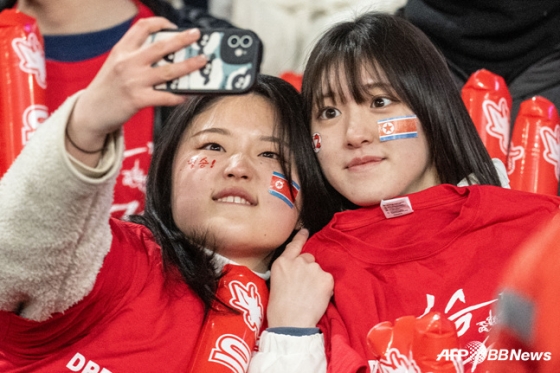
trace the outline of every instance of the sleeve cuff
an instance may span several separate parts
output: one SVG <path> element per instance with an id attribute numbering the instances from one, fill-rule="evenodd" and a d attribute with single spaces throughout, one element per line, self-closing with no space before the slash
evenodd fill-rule
<path id="1" fill-rule="evenodd" d="M 305 336 L 309 336 L 321 333 L 320 329 L 316 327 L 309 328 L 293 327 L 275 327 L 273 328 L 267 328 L 266 331 L 270 333 L 278 334 L 297 337 Z"/>
<path id="2" fill-rule="evenodd" d="M 324 346 L 323 335 L 320 333 L 315 333 L 311 335 L 298 336 L 282 334 L 271 332 L 270 333 L 267 328 L 261 335 L 259 342 L 259 352 L 274 352 L 281 355 L 300 354 L 312 351 L 324 351 Z"/>
<path id="3" fill-rule="evenodd" d="M 103 177 L 106 174 L 114 167 L 117 160 L 116 152 L 118 137 L 116 134 L 108 134 L 109 138 L 106 149 L 97 166 L 93 168 L 86 165 L 79 161 L 67 152 L 66 154 L 71 164 L 74 168 L 74 170 L 86 177 L 95 179 Z"/>

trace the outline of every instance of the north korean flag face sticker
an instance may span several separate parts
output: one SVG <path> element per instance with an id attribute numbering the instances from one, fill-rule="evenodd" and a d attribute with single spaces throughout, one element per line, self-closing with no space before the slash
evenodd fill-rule
<path id="1" fill-rule="evenodd" d="M 378 121 L 379 140 L 383 142 L 392 140 L 418 137 L 418 130 L 417 126 L 418 122 L 416 115 L 406 116 L 385 119 Z"/>
<path id="2" fill-rule="evenodd" d="M 269 193 L 274 196 L 279 198 L 285 202 L 290 208 L 294 208 L 295 200 L 300 189 L 299 185 L 293 181 L 291 187 L 283 174 L 277 172 L 273 172 L 269 189 Z M 290 194 L 290 188 L 292 192 Z"/>
<path id="3" fill-rule="evenodd" d="M 321 135 L 318 133 L 314 133 L 312 137 L 313 149 L 315 153 L 318 153 L 320 151 L 321 147 Z"/>

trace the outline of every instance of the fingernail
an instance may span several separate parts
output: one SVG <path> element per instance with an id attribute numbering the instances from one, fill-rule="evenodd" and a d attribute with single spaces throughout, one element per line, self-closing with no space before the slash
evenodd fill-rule
<path id="1" fill-rule="evenodd" d="M 187 30 L 187 35 L 192 36 L 196 36 L 200 34 L 200 30 L 198 28 L 195 28 Z"/>

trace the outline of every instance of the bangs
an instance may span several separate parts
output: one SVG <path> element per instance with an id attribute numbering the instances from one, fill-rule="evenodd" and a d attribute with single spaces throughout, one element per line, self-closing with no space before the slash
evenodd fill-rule
<path id="1" fill-rule="evenodd" d="M 327 99 L 332 100 L 335 104 L 340 103 L 344 104 L 350 100 L 360 104 L 370 100 L 372 96 L 368 84 L 369 80 L 383 83 L 390 91 L 389 93 L 396 94 L 385 73 L 379 65 L 373 50 L 366 45 L 357 45 L 346 40 L 337 45 L 335 44 L 321 50 L 314 58 L 314 63 L 307 63 L 314 68 L 308 70 L 303 89 L 303 95 L 306 103 L 311 103 L 314 108 L 324 107 Z"/>
<path id="2" fill-rule="evenodd" d="M 303 77 L 302 91 L 307 116 L 316 108 L 323 106 L 326 99 L 344 103 L 350 99 L 360 104 L 371 98 L 370 90 L 368 86 L 370 79 L 375 83 L 380 83 L 387 92 L 409 103 L 406 86 L 410 84 L 405 81 L 415 78 L 412 70 L 423 69 L 416 62 L 422 62 L 422 55 L 417 53 L 418 49 L 412 37 L 418 33 L 403 20 L 383 14 L 371 13 L 358 18 L 354 21 L 343 22 L 335 26 L 325 33 L 317 43 L 310 54 Z"/>

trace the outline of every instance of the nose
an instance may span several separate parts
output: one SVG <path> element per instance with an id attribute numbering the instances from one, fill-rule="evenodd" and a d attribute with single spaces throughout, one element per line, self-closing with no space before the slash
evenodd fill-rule
<path id="1" fill-rule="evenodd" d="M 228 159 L 228 163 L 224 170 L 224 177 L 229 178 L 242 179 L 247 180 L 251 179 L 254 173 L 254 169 L 252 165 L 250 160 L 244 155 L 240 154 L 234 154 Z"/>
<path id="2" fill-rule="evenodd" d="M 365 116 L 360 113 L 360 107 L 350 111 L 347 116 L 346 131 L 346 142 L 348 147 L 353 148 L 358 148 L 364 145 L 366 145 L 374 141 L 377 129 L 377 125 L 370 116 Z"/>

